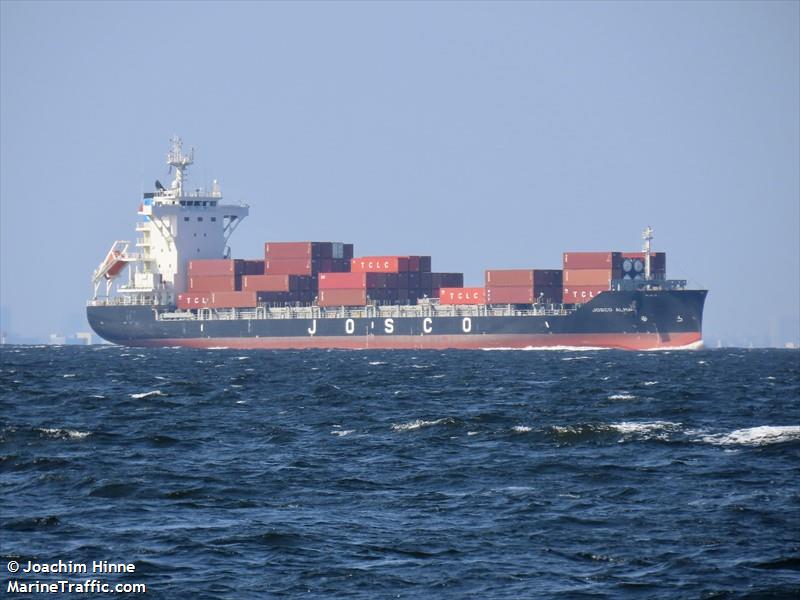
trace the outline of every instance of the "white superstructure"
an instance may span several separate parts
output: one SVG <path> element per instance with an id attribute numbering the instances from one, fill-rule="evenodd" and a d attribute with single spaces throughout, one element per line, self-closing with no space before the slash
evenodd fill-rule
<path id="1" fill-rule="evenodd" d="M 181 138 L 174 137 L 166 162 L 175 172 L 175 177 L 168 189 L 156 180 L 156 192 L 145 194 L 138 212 L 141 219 L 137 224 L 136 253 L 120 252 L 122 242 L 116 242 L 108 256 L 95 273 L 94 280 L 96 300 L 100 282 L 105 278 L 107 282 L 106 294 L 110 294 L 112 281 L 125 268 L 109 268 L 109 257 L 128 266 L 128 283 L 118 287 L 117 291 L 136 303 L 173 304 L 178 294 L 188 290 L 188 264 L 190 260 L 226 258 L 231 254 L 226 242 L 239 224 L 249 213 L 249 206 L 223 204 L 218 182 L 214 181 L 210 192 L 199 189 L 187 191 L 187 169 L 193 162 L 193 149 L 183 153 Z"/>

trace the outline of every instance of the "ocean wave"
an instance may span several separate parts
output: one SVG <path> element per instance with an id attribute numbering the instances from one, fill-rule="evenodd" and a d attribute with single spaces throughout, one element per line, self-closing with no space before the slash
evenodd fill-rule
<path id="1" fill-rule="evenodd" d="M 607 397 L 610 400 L 632 400 L 637 398 L 636 396 L 628 393 L 618 393 Z"/>
<path id="2" fill-rule="evenodd" d="M 760 426 L 735 430 L 726 434 L 705 435 L 700 438 L 701 441 L 716 445 L 740 445 L 761 446 L 780 443 L 800 440 L 800 426 Z"/>
<path id="3" fill-rule="evenodd" d="M 340 430 L 335 430 L 331 431 L 331 435 L 336 435 L 342 437 L 349 435 L 355 432 L 355 430 L 344 430 L 338 429 Z"/>
<path id="4" fill-rule="evenodd" d="M 512 431 L 515 433 L 527 433 L 532 431 L 532 428 L 528 426 L 521 425 L 517 425 L 512 427 Z"/>
<path id="5" fill-rule="evenodd" d="M 386 365 L 389 363 L 382 361 L 370 361 L 368 364 L 371 366 Z"/>
<path id="6" fill-rule="evenodd" d="M 615 423 L 592 423 L 562 426 L 552 426 L 547 429 L 559 439 L 570 441 L 574 441 L 598 439 L 614 439 L 619 436 L 618 442 L 657 440 L 664 441 L 669 439 L 671 435 L 682 432 L 682 424 L 667 421 L 635 422 L 624 421 Z"/>
<path id="7" fill-rule="evenodd" d="M 622 434 L 650 434 L 658 432 L 677 432 L 681 430 L 682 424 L 668 421 L 654 421 L 652 422 L 625 422 L 613 423 L 609 425 L 610 428 Z"/>
<path id="8" fill-rule="evenodd" d="M 44 434 L 49 437 L 60 439 L 82 439 L 91 435 L 91 432 L 87 432 L 69 429 L 55 428 L 36 428 L 37 431 Z"/>
<path id="9" fill-rule="evenodd" d="M 395 431 L 410 431 L 432 426 L 443 424 L 450 424 L 455 421 L 451 418 L 440 418 L 432 421 L 419 419 L 405 423 L 399 424 L 392 424 L 391 429 Z"/>
<path id="10" fill-rule="evenodd" d="M 155 396 L 165 396 L 165 394 L 159 390 L 153 390 L 146 392 L 129 394 L 130 397 L 134 399 L 140 399 Z"/>

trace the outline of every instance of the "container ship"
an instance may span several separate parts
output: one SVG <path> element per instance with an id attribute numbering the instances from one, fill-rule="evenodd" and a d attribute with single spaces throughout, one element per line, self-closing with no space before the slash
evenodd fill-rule
<path id="1" fill-rule="evenodd" d="M 563 252 L 561 268 L 486 269 L 483 286 L 465 287 L 463 273 L 434 272 L 430 255 L 358 256 L 352 244 L 343 242 L 266 241 L 263 256 L 253 259 L 232 259 L 228 240 L 250 210 L 246 204 L 225 204 L 216 179 L 208 191 L 188 188 L 186 176 L 193 161 L 194 149 L 184 152 L 180 138 L 173 138 L 166 162 L 176 175 L 168 188 L 156 180 L 154 192 L 144 193 L 138 212 L 137 241 L 116 241 L 93 274 L 94 293 L 86 308 L 91 329 L 107 341 L 125 346 L 264 349 L 513 349 L 575 347 L 638 350 L 700 347 L 702 343 L 702 316 L 707 290 L 687 289 L 686 281 L 666 279 L 666 253 L 651 251 L 652 228 L 645 229 L 643 251 Z"/>

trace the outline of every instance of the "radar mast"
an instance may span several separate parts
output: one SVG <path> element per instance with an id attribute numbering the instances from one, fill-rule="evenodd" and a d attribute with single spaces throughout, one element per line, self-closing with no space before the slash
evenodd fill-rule
<path id="1" fill-rule="evenodd" d="M 652 227 L 648 226 L 647 227 L 642 234 L 642 238 L 644 241 L 643 249 L 645 262 L 645 279 L 650 281 L 651 277 L 651 242 L 653 238 L 653 231 Z"/>
<path id="2" fill-rule="evenodd" d="M 171 185 L 172 189 L 177 191 L 178 198 L 183 196 L 182 188 L 188 166 L 193 165 L 193 147 L 190 147 L 188 154 L 184 154 L 182 150 L 182 141 L 180 137 L 176 135 L 171 138 L 171 148 L 167 156 L 167 162 L 170 166 L 175 168 L 175 178 Z"/>

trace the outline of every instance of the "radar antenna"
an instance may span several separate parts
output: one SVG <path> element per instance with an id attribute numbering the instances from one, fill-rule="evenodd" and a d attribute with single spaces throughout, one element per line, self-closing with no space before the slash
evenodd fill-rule
<path id="1" fill-rule="evenodd" d="M 644 241 L 643 249 L 645 261 L 645 279 L 650 281 L 651 277 L 651 242 L 653 238 L 653 231 L 652 227 L 648 226 L 647 227 L 642 234 L 642 238 Z"/>
<path id="2" fill-rule="evenodd" d="M 182 150 L 182 139 L 176 135 L 171 140 L 171 149 L 167 156 L 167 164 L 175 168 L 175 179 L 172 183 L 172 188 L 177 191 L 178 197 L 182 196 L 182 188 L 186 173 L 185 172 L 189 165 L 193 164 L 193 148 L 190 147 L 188 154 L 184 154 Z"/>

